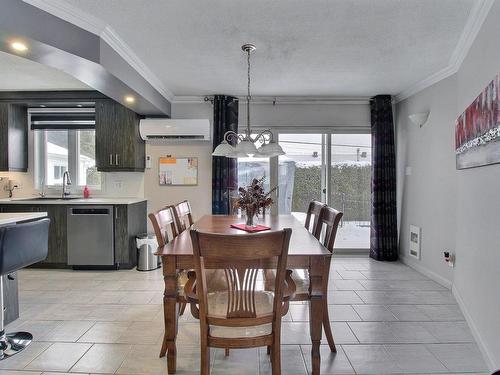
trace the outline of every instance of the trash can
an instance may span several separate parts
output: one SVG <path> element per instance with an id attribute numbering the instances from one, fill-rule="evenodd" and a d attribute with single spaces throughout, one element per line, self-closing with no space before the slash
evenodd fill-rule
<path id="1" fill-rule="evenodd" d="M 136 237 L 136 243 L 138 251 L 137 266 L 137 271 L 149 271 L 154 270 L 160 267 L 160 260 L 158 256 L 154 255 L 158 246 L 155 235 L 151 234 L 141 234 Z"/>

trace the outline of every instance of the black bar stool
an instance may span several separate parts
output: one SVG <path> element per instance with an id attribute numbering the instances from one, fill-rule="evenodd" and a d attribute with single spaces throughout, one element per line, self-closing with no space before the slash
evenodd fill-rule
<path id="1" fill-rule="evenodd" d="M 48 251 L 48 232 L 50 219 L 40 219 L 42 220 L 0 227 L 0 361 L 18 353 L 31 343 L 33 336 L 27 332 L 18 332 L 5 334 L 4 325 L 3 276 L 14 272 L 20 269 L 45 259 Z"/>

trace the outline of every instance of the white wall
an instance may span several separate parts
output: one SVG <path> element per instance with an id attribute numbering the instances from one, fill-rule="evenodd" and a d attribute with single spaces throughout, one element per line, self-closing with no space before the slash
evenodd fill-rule
<path id="1" fill-rule="evenodd" d="M 411 262 L 438 279 L 452 282 L 454 293 L 461 306 L 491 369 L 500 367 L 500 294 L 497 288 L 500 281 L 500 168 L 500 164 L 465 170 L 456 171 L 454 163 L 454 121 L 500 70 L 500 49 L 497 44 L 500 33 L 500 1 L 496 1 L 462 65 L 456 74 L 413 96 L 397 105 L 399 189 L 401 232 L 401 251 L 407 251 L 407 226 L 411 223 L 423 226 L 423 245 L 421 262 Z M 410 123 L 406 115 L 430 108 L 431 115 L 428 123 L 421 130 Z M 445 267 L 439 257 L 442 250 L 453 247 L 456 253 L 456 267 L 452 270 Z M 403 176 L 406 164 L 414 168 L 411 176 Z"/>

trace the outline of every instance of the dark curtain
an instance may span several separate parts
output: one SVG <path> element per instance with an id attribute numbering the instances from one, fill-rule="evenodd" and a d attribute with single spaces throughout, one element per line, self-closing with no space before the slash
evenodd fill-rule
<path id="1" fill-rule="evenodd" d="M 238 171 L 237 170 L 237 159 L 233 158 L 220 157 L 212 156 L 212 214 L 230 214 L 230 199 L 231 193 L 237 190 Z M 238 132 L 238 99 L 231 96 L 215 95 L 213 105 L 214 109 L 213 132 L 213 149 L 223 141 L 224 134 L 228 131 Z"/>
<path id="2" fill-rule="evenodd" d="M 377 260 L 386 261 L 394 261 L 398 259 L 397 229 L 396 192 L 396 170 L 395 149 L 394 130 L 391 95 L 379 95 L 372 98 L 370 103 L 371 107 L 372 156 L 372 200 L 370 257 Z"/>

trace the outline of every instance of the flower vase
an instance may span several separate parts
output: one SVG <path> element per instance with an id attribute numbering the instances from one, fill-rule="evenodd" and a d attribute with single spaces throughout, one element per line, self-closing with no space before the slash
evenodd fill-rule
<path id="1" fill-rule="evenodd" d="M 254 223 L 255 210 L 252 208 L 246 208 L 246 226 L 249 227 L 253 227 L 255 226 Z"/>

